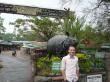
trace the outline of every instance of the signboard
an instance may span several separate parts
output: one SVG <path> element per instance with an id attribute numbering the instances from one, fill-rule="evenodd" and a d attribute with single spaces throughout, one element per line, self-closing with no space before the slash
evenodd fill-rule
<path id="1" fill-rule="evenodd" d="M 52 73 L 54 74 L 58 74 L 60 71 L 60 62 L 53 62 L 52 65 Z"/>
<path id="2" fill-rule="evenodd" d="M 0 13 L 9 13 L 16 14 L 29 15 L 36 16 L 49 17 L 47 16 L 55 18 L 61 17 L 64 17 L 66 13 L 66 11 L 61 10 L 49 9 L 36 7 L 24 6 L 18 5 L 14 5 L 8 4 L 0 3 Z"/>
<path id="3" fill-rule="evenodd" d="M 87 78 L 87 82 L 102 82 L 102 74 L 99 74 L 95 75 L 88 75 Z"/>

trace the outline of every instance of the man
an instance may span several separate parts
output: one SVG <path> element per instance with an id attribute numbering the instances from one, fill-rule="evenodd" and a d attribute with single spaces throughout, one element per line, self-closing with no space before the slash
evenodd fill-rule
<path id="1" fill-rule="evenodd" d="M 78 80 L 79 76 L 79 72 L 78 59 L 75 55 L 75 53 L 76 51 L 74 46 L 70 46 L 68 49 L 68 55 L 63 57 L 61 64 L 61 70 L 64 81 L 65 82 L 76 82 Z"/>

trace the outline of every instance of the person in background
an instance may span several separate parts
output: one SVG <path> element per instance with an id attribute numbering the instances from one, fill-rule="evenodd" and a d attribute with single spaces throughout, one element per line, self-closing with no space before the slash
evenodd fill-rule
<path id="1" fill-rule="evenodd" d="M 0 55 L 2 51 L 1 47 L 0 46 Z"/>
<path id="2" fill-rule="evenodd" d="M 16 52 L 16 48 L 12 48 L 12 56 L 16 56 L 17 55 Z"/>
<path id="3" fill-rule="evenodd" d="M 74 46 L 69 46 L 68 51 L 68 53 L 66 57 L 65 55 L 62 59 L 61 64 L 61 71 L 64 81 L 65 82 L 77 82 L 79 78 L 79 71 L 78 58 L 74 55 L 76 54 L 76 50 Z"/>

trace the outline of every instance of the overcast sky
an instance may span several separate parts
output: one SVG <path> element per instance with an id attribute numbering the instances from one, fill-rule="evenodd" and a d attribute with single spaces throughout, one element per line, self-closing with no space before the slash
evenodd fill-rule
<path id="1" fill-rule="evenodd" d="M 68 7 L 73 11 L 75 11 L 78 16 L 83 16 L 82 12 L 81 12 L 84 8 L 89 7 L 91 7 L 90 3 L 93 2 L 95 2 L 95 0 L 90 1 L 92 0 L 81 0 L 82 2 L 83 3 L 79 3 L 78 0 L 72 0 L 72 2 L 68 3 L 63 6 L 60 4 L 62 4 L 60 0 L 0 0 L 0 3 L 4 3 L 13 4 L 21 5 L 32 6 L 44 8 L 59 9 L 63 9 L 65 6 L 67 8 Z M 13 30 L 13 26 L 8 24 L 10 23 L 8 22 L 13 22 L 14 21 L 18 18 L 25 18 L 23 15 L 11 14 L 2 13 L 1 16 L 3 19 L 4 17 L 4 25 L 6 28 L 6 32 L 11 32 L 12 34 Z M 69 0 L 64 0 L 67 1 Z"/>

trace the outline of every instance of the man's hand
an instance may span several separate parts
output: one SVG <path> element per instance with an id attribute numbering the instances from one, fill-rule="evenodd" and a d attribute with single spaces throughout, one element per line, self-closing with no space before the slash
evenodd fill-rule
<path id="1" fill-rule="evenodd" d="M 67 80 L 64 76 L 64 82 L 68 81 Z"/>

